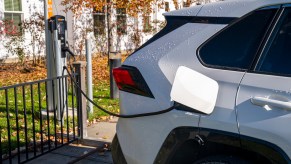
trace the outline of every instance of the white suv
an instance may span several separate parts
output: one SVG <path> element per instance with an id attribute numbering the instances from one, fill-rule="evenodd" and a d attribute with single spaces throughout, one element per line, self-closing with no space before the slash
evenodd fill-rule
<path id="1" fill-rule="evenodd" d="M 176 163 L 180 164 L 191 163 L 291 163 L 291 4 L 291 0 L 227 0 L 225 1 L 197 6 L 167 13 L 165 15 L 167 22 L 166 27 L 146 43 L 137 51 L 127 58 L 122 67 L 115 70 L 116 81 L 120 89 L 120 100 L 121 114 L 128 115 L 158 112 L 175 105 L 175 109 L 169 112 L 153 116 L 134 118 L 120 118 L 117 125 L 117 134 L 113 142 L 112 152 L 115 163 L 143 164 L 160 163 Z"/>

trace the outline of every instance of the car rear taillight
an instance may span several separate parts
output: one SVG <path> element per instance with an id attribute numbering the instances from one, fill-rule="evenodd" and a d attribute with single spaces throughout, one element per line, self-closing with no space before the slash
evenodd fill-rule
<path id="1" fill-rule="evenodd" d="M 123 91 L 140 95 L 152 98 L 154 98 L 154 97 L 148 86 L 145 81 L 143 77 L 137 68 L 129 66 L 121 66 L 123 67 L 115 68 L 113 70 L 113 75 L 116 83 L 119 89 L 119 90 Z"/>

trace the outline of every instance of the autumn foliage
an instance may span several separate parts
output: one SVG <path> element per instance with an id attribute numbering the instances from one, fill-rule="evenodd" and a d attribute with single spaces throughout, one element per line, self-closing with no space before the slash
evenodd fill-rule
<path id="1" fill-rule="evenodd" d="M 164 0 L 63 0 L 61 4 L 67 6 L 66 10 L 70 10 L 74 13 L 78 13 L 83 7 L 90 8 L 95 8 L 100 11 L 105 7 L 121 8 L 125 8 L 127 12 L 127 14 L 133 17 L 137 17 L 138 13 L 139 14 L 145 15 L 152 12 L 153 8 L 153 4 L 159 5 L 157 6 L 160 7 L 164 4 Z"/>
<path id="2" fill-rule="evenodd" d="M 26 67 L 20 64 L 16 63 L 4 64 L 0 65 L 0 87 L 2 86 L 6 86 L 21 83 L 38 80 L 44 79 L 47 77 L 47 73 L 45 64 L 40 64 L 36 66 L 33 66 L 32 62 L 26 64 Z M 107 82 L 109 79 L 109 73 L 107 65 L 107 58 L 105 57 L 93 57 L 92 62 L 93 82 L 95 85 L 101 82 Z"/>
<path id="3" fill-rule="evenodd" d="M 13 35 L 17 34 L 18 30 L 16 25 L 15 27 L 13 20 L 5 20 L 1 21 L 0 19 L 0 36 L 9 35 Z"/>

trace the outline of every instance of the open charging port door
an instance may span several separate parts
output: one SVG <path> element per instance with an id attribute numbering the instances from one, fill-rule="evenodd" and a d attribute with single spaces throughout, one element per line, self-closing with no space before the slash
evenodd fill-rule
<path id="1" fill-rule="evenodd" d="M 214 80 L 198 72 L 183 66 L 180 66 L 177 71 L 176 74 L 172 88 L 171 93 L 171 99 L 176 102 L 200 112 L 207 114 L 211 114 L 213 111 L 216 103 L 219 87 L 218 83 Z"/>

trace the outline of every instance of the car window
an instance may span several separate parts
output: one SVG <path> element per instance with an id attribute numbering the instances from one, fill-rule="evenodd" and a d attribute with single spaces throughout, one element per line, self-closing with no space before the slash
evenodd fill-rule
<path id="1" fill-rule="evenodd" d="M 248 69 L 251 65 L 256 53 L 265 34 L 277 10 L 278 9 L 270 9 L 266 10 L 259 10 L 254 12 L 227 28 L 211 39 L 202 46 L 199 51 L 199 56 L 201 60 L 206 66 L 217 67 L 240 69 Z"/>
<path id="2" fill-rule="evenodd" d="M 269 73 L 287 75 L 291 75 L 291 12 L 290 8 L 289 8 L 285 10 L 278 23 L 267 46 L 265 47 L 267 47 L 264 51 L 262 56 L 259 61 L 258 65 L 256 67 L 256 71 L 261 72 L 265 72 Z"/>

